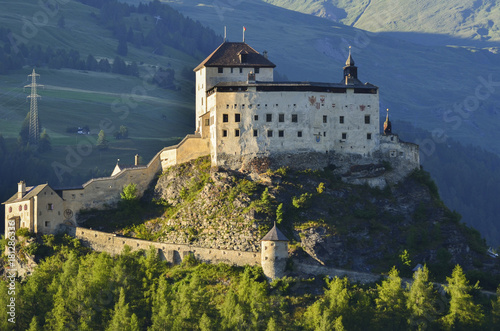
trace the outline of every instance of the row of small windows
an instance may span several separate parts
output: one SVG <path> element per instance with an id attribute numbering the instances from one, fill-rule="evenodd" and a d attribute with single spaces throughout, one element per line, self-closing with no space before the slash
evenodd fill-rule
<path id="1" fill-rule="evenodd" d="M 273 137 L 274 135 L 274 131 L 272 130 L 267 130 L 267 137 Z M 234 130 L 234 134 L 235 138 L 240 136 L 240 132 L 239 128 Z M 228 130 L 224 129 L 222 131 L 222 137 L 228 137 Z M 278 137 L 284 137 L 284 130 L 278 130 Z M 371 133 L 367 133 L 366 137 L 367 141 L 372 139 L 372 135 Z M 343 133 L 341 134 L 342 140 L 346 140 L 347 138 L 347 133 Z M 258 131 L 257 129 L 253 129 L 253 136 L 256 137 L 258 136 Z M 297 131 L 297 137 L 300 137 L 299 138 L 303 136 L 302 131 Z M 326 137 L 326 132 L 323 132 L 323 136 Z"/>
<path id="2" fill-rule="evenodd" d="M 247 108 L 252 109 L 254 105 L 253 104 L 249 104 Z M 233 109 L 237 109 L 238 108 L 238 104 L 234 104 L 233 107 Z M 241 104 L 241 109 L 245 109 L 245 104 Z M 231 105 L 227 104 L 226 104 L 226 109 L 229 109 Z M 259 108 L 261 107 L 261 104 L 256 104 L 256 107 Z M 279 107 L 279 104 L 274 104 L 271 106 L 278 107 Z M 336 108 L 336 104 L 332 104 L 332 108 Z M 264 104 L 264 107 L 267 108 L 268 106 L 268 104 Z M 296 106 L 297 108 L 297 104 L 293 104 L 294 109 Z M 371 107 L 370 105 L 366 106 L 366 107 L 370 108 Z M 320 105 L 323 107 L 326 105 L 322 104 Z M 347 108 L 350 106 L 346 105 L 344 106 Z M 363 107 L 363 111 L 365 106 L 361 106 L 359 107 Z M 287 106 L 290 107 L 290 105 Z"/>
<path id="3" fill-rule="evenodd" d="M 298 122 L 298 115 L 296 114 L 292 114 L 291 117 L 291 122 L 296 123 Z M 278 114 L 278 122 L 285 122 L 285 114 Z M 364 119 L 364 123 L 366 124 L 370 124 L 371 120 L 370 115 L 365 115 Z M 266 122 L 272 122 L 273 120 L 273 114 L 266 114 Z M 223 122 L 225 123 L 229 122 L 229 115 L 227 114 L 223 114 Z M 234 119 L 235 117 L 235 122 L 240 122 L 241 120 L 241 114 L 236 113 Z M 345 117 L 343 116 L 339 116 L 339 123 L 344 125 L 345 121 Z M 323 115 L 323 123 L 328 123 L 328 119 L 327 115 Z M 254 121 L 258 121 L 259 119 L 259 115 L 254 115 Z"/>
<path id="4" fill-rule="evenodd" d="M 53 210 L 54 208 L 54 207 L 52 203 L 48 203 L 47 206 L 47 210 Z M 19 205 L 18 210 L 21 211 L 23 210 L 23 206 L 21 205 Z M 12 206 L 9 206 L 9 212 L 10 214 L 13 210 Z M 24 206 L 24 207 L 25 212 L 28 208 L 28 206 L 26 203 Z"/>
<path id="5" fill-rule="evenodd" d="M 230 73 L 233 73 L 238 70 L 238 71 L 240 74 L 243 73 L 243 68 L 230 68 Z M 218 73 L 220 74 L 224 73 L 224 67 L 218 67 Z M 260 73 L 260 68 L 254 68 L 253 71 L 256 74 Z"/>

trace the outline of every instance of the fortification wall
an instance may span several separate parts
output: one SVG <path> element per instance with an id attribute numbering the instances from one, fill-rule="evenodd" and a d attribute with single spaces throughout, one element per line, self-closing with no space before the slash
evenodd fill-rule
<path id="1" fill-rule="evenodd" d="M 180 143 L 174 146 L 169 147 L 165 148 L 160 152 L 161 168 L 164 172 L 168 167 L 178 164 L 184 163 L 202 156 L 210 155 L 209 143 L 209 139 L 205 139 L 198 135 L 187 135 Z"/>
<path id="2" fill-rule="evenodd" d="M 113 234 L 80 227 L 65 227 L 64 230 L 69 234 L 81 240 L 85 246 L 99 252 L 106 252 L 112 255 L 116 255 L 121 253 L 125 245 L 130 246 L 133 251 L 142 249 L 147 250 L 152 246 L 158 250 L 161 258 L 171 263 L 178 264 L 189 254 L 193 254 L 196 259 L 206 263 L 224 263 L 237 266 L 252 265 L 259 265 L 261 257 L 259 252 L 244 252 L 240 251 L 203 248 L 190 245 L 172 244 L 158 242 L 154 242 L 138 239 L 119 236 Z"/>

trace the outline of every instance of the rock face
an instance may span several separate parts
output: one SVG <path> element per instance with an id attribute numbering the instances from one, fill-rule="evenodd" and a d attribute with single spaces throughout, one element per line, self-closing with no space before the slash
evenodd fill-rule
<path id="1" fill-rule="evenodd" d="M 170 206 L 166 213 L 158 219 L 147 222 L 146 226 L 160 234 L 160 241 L 172 243 L 184 243 L 202 247 L 254 251 L 260 251 L 260 240 L 278 217 L 278 226 L 290 240 L 292 258 L 312 259 L 325 266 L 367 272 L 387 271 L 394 265 L 401 264 L 400 254 L 406 250 L 410 255 L 412 267 L 418 263 L 438 268 L 442 266 L 451 267 L 459 263 L 466 271 L 480 264 L 487 264 L 486 247 L 477 232 L 460 223 L 459 215 L 447 209 L 440 200 L 435 185 L 425 172 L 417 171 L 395 184 L 386 185 L 384 189 L 362 185 L 354 185 L 343 181 L 343 176 L 359 177 L 368 176 L 389 178 L 392 172 L 380 164 L 351 168 L 339 175 L 338 169 L 310 170 L 291 170 L 284 167 L 264 172 L 255 170 L 242 172 L 211 168 L 208 159 L 203 159 L 173 167 L 159 177 L 154 190 L 154 199 L 166 201 Z M 275 212 L 282 203 L 280 215 Z"/>

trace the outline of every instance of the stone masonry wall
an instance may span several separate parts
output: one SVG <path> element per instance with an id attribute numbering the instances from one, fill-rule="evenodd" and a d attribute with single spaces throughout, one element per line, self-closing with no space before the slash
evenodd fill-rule
<path id="1" fill-rule="evenodd" d="M 251 265 L 259 265 L 261 257 L 259 252 L 248 252 L 228 250 L 204 248 L 182 244 L 172 244 L 148 241 L 139 239 L 124 237 L 113 234 L 80 227 L 66 227 L 66 232 L 82 241 L 84 245 L 98 252 L 106 252 L 112 255 L 116 255 L 121 253 L 125 245 L 131 246 L 132 251 L 142 249 L 147 250 L 152 246 L 157 249 L 162 259 L 175 264 L 180 263 L 188 254 L 193 254 L 196 259 L 206 263 L 225 263 L 238 266 Z"/>

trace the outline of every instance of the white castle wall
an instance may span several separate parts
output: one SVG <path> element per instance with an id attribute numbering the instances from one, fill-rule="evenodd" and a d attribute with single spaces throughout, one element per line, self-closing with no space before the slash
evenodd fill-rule
<path id="1" fill-rule="evenodd" d="M 332 151 L 369 155 L 378 148 L 379 134 L 379 117 L 378 94 L 366 94 L 354 93 L 354 89 L 347 89 L 346 93 L 296 92 L 261 92 L 255 91 L 237 92 L 216 92 L 208 97 L 208 108 L 210 112 L 210 133 L 211 143 L 210 150 L 213 164 L 224 166 L 224 155 L 244 156 L 259 156 L 280 153 L 320 152 L 325 153 Z M 269 123 L 268 116 L 273 117 Z M 236 115 L 241 119 L 238 123 Z M 296 116 L 296 122 L 291 120 Z M 279 121 L 281 114 L 283 121 Z M 365 116 L 369 122 L 365 123 Z"/>

